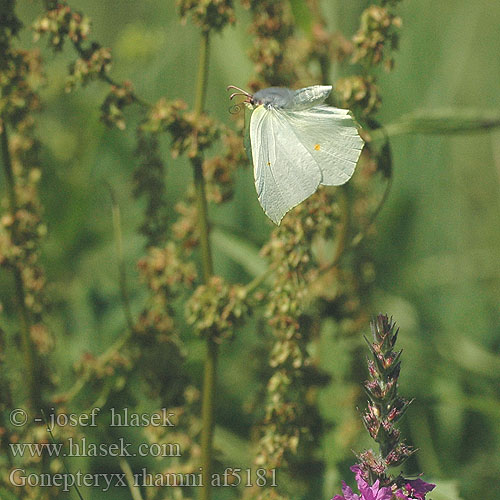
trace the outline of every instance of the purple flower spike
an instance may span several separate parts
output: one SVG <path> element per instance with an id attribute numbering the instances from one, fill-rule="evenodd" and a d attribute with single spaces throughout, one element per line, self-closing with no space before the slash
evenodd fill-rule
<path id="1" fill-rule="evenodd" d="M 368 408 L 362 416 L 366 429 L 379 445 L 379 453 L 369 449 L 357 454 L 358 463 L 349 468 L 354 473 L 359 493 L 355 493 L 343 480 L 342 495 L 335 495 L 332 500 L 426 500 L 426 494 L 435 488 L 434 484 L 426 483 L 420 478 L 409 480 L 400 475 L 395 477 L 388 472 L 389 468 L 403 464 L 416 450 L 405 443 L 396 424 L 403 415 L 412 400 L 398 396 L 398 379 L 401 367 L 401 351 L 394 351 L 398 332 L 392 319 L 385 315 L 379 315 L 372 323 L 373 342 L 367 340 L 372 356 L 368 361 L 369 378 L 364 385 L 368 398 Z"/>

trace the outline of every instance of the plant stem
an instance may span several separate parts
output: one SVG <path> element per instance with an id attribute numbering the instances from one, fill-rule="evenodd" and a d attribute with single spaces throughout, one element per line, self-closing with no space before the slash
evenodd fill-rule
<path id="1" fill-rule="evenodd" d="M 214 408 L 216 373 L 218 346 L 212 339 L 208 337 L 204 371 L 202 406 L 202 434 L 201 439 L 203 479 L 203 486 L 201 493 L 201 500 L 211 500 L 211 487 L 210 482 L 212 467 L 214 420 Z M 202 157 L 198 156 L 192 160 L 194 172 L 194 180 L 202 260 L 204 283 L 208 282 L 213 273 L 213 263 L 209 235 L 209 226 L 206 194 L 202 166 Z M 209 31 L 202 32 L 194 112 L 196 117 L 200 116 L 203 112 L 205 102 L 208 76 L 209 39 Z"/>
<path id="2" fill-rule="evenodd" d="M 211 487 L 210 483 L 212 468 L 213 442 L 214 426 L 214 407 L 216 380 L 216 376 L 218 345 L 211 339 L 207 339 L 207 349 L 205 361 L 202 404 L 202 434 L 201 438 L 203 477 L 203 487 L 201 491 L 201 500 L 210 500 L 211 496 Z"/>
<path id="3" fill-rule="evenodd" d="M 206 96 L 208 76 L 209 39 L 209 31 L 203 32 L 200 47 L 200 52 L 197 79 L 197 85 L 196 90 L 194 111 L 196 116 L 203 114 Z"/>
<path id="4" fill-rule="evenodd" d="M 54 400 L 59 400 L 68 403 L 76 397 L 85 386 L 90 379 L 92 375 L 91 371 L 86 371 L 80 376 L 69 390 L 63 393 L 54 396 Z M 129 327 L 126 333 L 121 336 L 101 355 L 96 359 L 100 364 L 104 365 L 110 361 L 126 344 L 130 339 L 132 332 Z"/>
<path id="5" fill-rule="evenodd" d="M 17 299 L 20 314 L 21 328 L 21 338 L 25 369 L 29 398 L 29 403 L 32 409 L 36 410 L 40 408 L 40 389 L 39 389 L 36 375 L 35 356 L 30 334 L 31 324 L 30 316 L 25 301 L 25 292 L 23 278 L 21 270 L 16 264 L 12 268 L 14 276 L 16 301 Z M 6 180 L 7 193 L 9 202 L 9 211 L 12 218 L 15 221 L 18 203 L 15 188 L 15 180 L 10 153 L 6 120 L 2 119 L 0 124 L 1 128 L 1 142 L 3 163 Z M 15 241 L 15 222 L 14 223 L 12 237 Z"/>
<path id="6" fill-rule="evenodd" d="M 209 238 L 209 228 L 207 204 L 202 166 L 202 158 L 198 154 L 192 161 L 194 172 L 194 178 L 195 192 L 198 215 L 198 221 L 200 236 L 200 242 L 202 254 L 203 276 L 206 284 L 213 273 L 213 266 L 211 250 Z M 200 53 L 194 111 L 195 117 L 199 117 L 203 112 L 205 103 L 208 75 L 209 37 L 209 32 L 203 32 L 200 47 Z"/>
<path id="7" fill-rule="evenodd" d="M 135 483 L 134 478 L 133 471 L 128 463 L 125 459 L 121 459 L 119 463 L 120 463 L 120 467 L 124 474 L 125 474 L 130 491 L 133 500 L 143 500 L 141 493 L 140 488 L 133 483 Z"/>
<path id="8" fill-rule="evenodd" d="M 392 174 L 387 180 L 383 195 L 379 203 L 370 218 L 368 222 L 364 227 L 361 232 L 356 235 L 352 240 L 351 245 L 353 248 L 359 245 L 366 235 L 377 218 L 379 214 L 384 206 L 388 198 L 392 186 L 393 178 Z"/>
<path id="9" fill-rule="evenodd" d="M 322 53 L 317 56 L 317 60 L 320 66 L 321 72 L 321 84 L 326 85 L 330 80 L 330 74 L 331 60 L 330 56 L 326 53 Z M 315 23 L 323 29 L 327 30 L 327 23 L 321 9 L 320 2 L 317 0 L 308 0 L 308 6 L 311 11 Z"/>
<path id="10" fill-rule="evenodd" d="M 434 110 L 422 110 L 414 112 L 402 117 L 397 121 L 389 124 L 382 128 L 370 131 L 369 133 L 373 141 L 387 140 L 387 136 L 392 137 L 403 135 L 418 134 L 445 135 L 449 134 L 476 133 L 487 131 L 496 128 L 500 127 L 500 111 L 495 109 L 486 111 L 474 109 L 436 109 Z"/>
<path id="11" fill-rule="evenodd" d="M 213 265 L 210 241 L 209 236 L 209 228 L 207 204 L 205 188 L 205 183 L 203 175 L 202 164 L 201 158 L 197 158 L 192 161 L 194 172 L 194 178 L 196 205 L 198 216 L 198 225 L 202 257 L 202 263 L 203 279 L 206 284 L 213 274 Z"/>
<path id="12" fill-rule="evenodd" d="M 340 186 L 338 191 L 339 195 L 339 201 L 341 208 L 341 218 L 337 238 L 337 243 L 331 267 L 335 267 L 339 262 L 346 249 L 346 245 L 349 231 L 350 221 L 350 202 L 348 190 L 348 186 Z"/>
<path id="13" fill-rule="evenodd" d="M 128 289 L 126 271 L 123 250 L 123 242 L 121 226 L 121 215 L 120 208 L 116 199 L 116 196 L 110 184 L 108 184 L 112 205 L 112 215 L 114 235 L 115 240 L 118 264 L 119 280 L 119 285 L 122 303 L 126 321 L 128 328 L 126 336 L 126 340 L 132 336 L 134 329 L 134 322 L 131 310 Z"/>

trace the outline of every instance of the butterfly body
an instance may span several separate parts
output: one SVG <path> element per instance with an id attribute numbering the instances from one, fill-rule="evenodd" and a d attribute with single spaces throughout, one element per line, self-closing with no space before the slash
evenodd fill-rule
<path id="1" fill-rule="evenodd" d="M 263 105 L 267 108 L 277 108 L 281 109 L 286 107 L 292 100 L 294 92 L 288 88 L 276 87 L 269 87 L 271 88 L 264 89 L 257 92 L 252 96 L 251 105 L 255 106 L 259 105 Z"/>

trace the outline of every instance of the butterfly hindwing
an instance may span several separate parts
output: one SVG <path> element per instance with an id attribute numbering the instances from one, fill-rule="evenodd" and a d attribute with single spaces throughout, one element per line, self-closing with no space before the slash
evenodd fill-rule
<path id="1" fill-rule="evenodd" d="M 315 86 L 306 87 L 295 91 L 289 104 L 284 108 L 292 110 L 303 110 L 321 105 L 331 92 L 332 86 L 328 86 L 314 85 Z"/>
<path id="2" fill-rule="evenodd" d="M 347 110 L 324 106 L 317 106 L 309 109 L 296 111 L 287 111 L 287 118 L 296 136 L 303 146 L 313 157 L 321 170 L 322 176 L 320 183 L 324 185 L 341 185 L 348 181 L 352 176 L 361 152 L 364 142 L 359 135 L 354 121 Z"/>

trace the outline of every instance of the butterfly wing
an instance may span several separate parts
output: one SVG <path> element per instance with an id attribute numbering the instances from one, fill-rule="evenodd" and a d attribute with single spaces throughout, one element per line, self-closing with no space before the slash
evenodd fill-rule
<path id="1" fill-rule="evenodd" d="M 258 106 L 252 113 L 250 124 L 250 133 L 254 170 L 255 183 L 259 201 L 264 211 L 272 221 L 278 225 L 285 214 L 316 191 L 322 178 L 321 172 L 317 162 L 295 134 L 287 114 L 282 110 Z"/>
<path id="2" fill-rule="evenodd" d="M 321 171 L 322 177 L 320 183 L 324 185 L 341 185 L 348 181 L 352 176 L 364 144 L 357 130 L 356 125 L 348 110 L 325 106 L 317 106 L 309 109 L 294 111 L 287 111 L 288 120 L 302 146 L 308 151 L 315 160 Z"/>
<path id="3" fill-rule="evenodd" d="M 316 85 L 299 89 L 293 92 L 291 100 L 284 107 L 290 110 L 305 110 L 322 104 L 331 92 L 333 86 L 327 86 Z"/>

